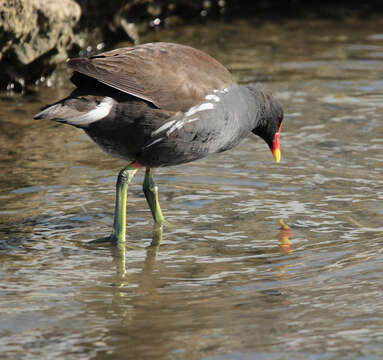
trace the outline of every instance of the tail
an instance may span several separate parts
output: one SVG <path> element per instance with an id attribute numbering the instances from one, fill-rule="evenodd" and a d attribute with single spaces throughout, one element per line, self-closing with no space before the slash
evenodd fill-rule
<path id="1" fill-rule="evenodd" d="M 80 96 L 71 96 L 68 97 L 45 107 L 39 113 L 34 116 L 34 119 L 47 119 L 69 124 L 77 127 L 84 128 L 88 127 L 91 124 L 108 116 L 116 102 L 113 98 L 105 96 L 86 95 Z"/>

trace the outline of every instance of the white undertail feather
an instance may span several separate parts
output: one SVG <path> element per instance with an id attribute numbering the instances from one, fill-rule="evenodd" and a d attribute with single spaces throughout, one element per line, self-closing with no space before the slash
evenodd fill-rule
<path id="1" fill-rule="evenodd" d="M 104 97 L 102 101 L 92 110 L 88 112 L 81 116 L 69 119 L 67 119 L 67 122 L 78 126 L 86 126 L 92 123 L 102 119 L 106 117 L 110 112 L 113 106 L 114 102 L 113 98 L 108 97 Z"/>
<path id="2" fill-rule="evenodd" d="M 57 104 L 50 106 L 43 110 L 34 117 L 37 119 L 42 118 L 56 120 L 54 121 L 64 122 L 73 125 L 81 127 L 87 127 L 88 125 L 104 118 L 108 115 L 113 107 L 115 102 L 112 98 L 108 97 L 104 97 L 93 109 L 87 112 L 82 112 L 77 110 L 65 101 L 57 103 Z"/>

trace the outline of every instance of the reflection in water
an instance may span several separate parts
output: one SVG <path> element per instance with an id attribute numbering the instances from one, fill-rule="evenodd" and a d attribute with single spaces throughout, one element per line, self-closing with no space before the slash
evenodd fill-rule
<path id="1" fill-rule="evenodd" d="M 69 127 L 29 120 L 41 105 L 65 96 L 69 85 L 20 96 L 2 96 L 0 119 L 0 206 L 2 246 L 0 252 L 0 305 L 3 311 L 0 326 L 0 347 L 5 360 L 25 357 L 29 359 L 58 358 L 116 359 L 127 356 L 133 359 L 237 359 L 251 358 L 286 359 L 382 357 L 383 316 L 382 294 L 383 134 L 381 107 L 383 100 L 383 55 L 382 19 L 377 15 L 372 21 L 292 21 L 258 24 L 242 21 L 159 32 L 144 40 L 175 41 L 190 44 L 208 52 L 227 65 L 241 82 L 264 81 L 286 108 L 286 122 L 281 138 L 283 161 L 276 166 L 261 143 L 249 138 L 235 150 L 186 165 L 158 170 L 157 179 L 161 186 L 161 204 L 172 225 L 153 233 L 151 216 L 141 190 L 142 174 L 131 184 L 127 221 L 128 247 L 90 246 L 86 242 L 108 235 L 113 221 L 114 186 L 115 176 L 124 164 L 101 153 L 82 133 Z"/>
<path id="2" fill-rule="evenodd" d="M 132 247 L 124 243 L 118 243 L 110 245 L 111 249 L 113 258 L 116 265 L 116 269 L 117 277 L 120 282 L 118 287 L 122 287 L 123 283 L 126 273 L 126 248 Z M 148 269 L 152 269 L 155 260 L 157 256 L 162 239 L 163 235 L 163 226 L 156 224 L 153 227 L 153 234 L 152 241 L 150 245 L 146 250 L 146 258 L 145 262 L 144 271 L 145 273 Z M 131 248 L 136 248 L 135 246 Z M 102 242 L 105 243 L 105 241 Z"/>
<path id="3" fill-rule="evenodd" d="M 168 256 L 156 261 L 161 254 L 158 250 L 163 228 L 154 229 L 152 242 L 145 250 L 145 257 L 139 271 L 129 271 L 129 263 L 134 267 L 128 247 L 111 247 L 116 265 L 118 282 L 114 286 L 112 302 L 103 304 L 102 311 L 118 321 L 119 326 L 109 326 L 102 338 L 106 345 L 115 349 L 116 353 L 129 353 L 134 358 L 139 358 L 141 347 L 136 348 L 131 346 L 131 338 L 139 338 L 142 346 L 149 346 L 149 353 L 156 358 L 166 357 L 169 352 L 196 353 L 206 350 L 208 354 L 215 349 L 235 348 L 244 340 L 242 331 L 238 331 L 238 325 L 244 322 L 251 325 L 255 314 L 259 315 L 259 307 L 266 303 L 287 307 L 290 303 L 288 290 L 281 286 L 269 288 L 258 288 L 258 280 L 249 278 L 249 283 L 244 287 L 238 282 L 234 274 L 228 272 L 222 279 L 218 280 L 213 276 L 210 280 L 208 274 L 202 274 L 211 266 L 207 264 L 200 269 L 198 265 L 189 271 L 179 273 L 179 268 L 172 277 L 172 265 L 163 262 Z M 272 276 L 278 282 L 289 279 L 288 274 L 289 265 L 281 265 L 277 264 Z M 205 287 L 210 288 L 217 280 L 222 290 L 212 289 L 212 293 L 207 293 L 201 300 L 198 288 Z M 262 255 L 271 256 L 278 253 L 278 244 L 272 248 Z M 235 309 L 248 316 L 248 320 L 237 318 Z M 87 304 L 87 312 L 94 312 L 94 300 Z M 193 332 L 185 337 L 179 329 L 189 329 Z M 170 334 L 177 346 L 172 348 L 167 338 Z M 226 282 L 235 284 L 234 290 L 227 286 Z M 116 341 L 116 336 L 125 338 L 124 342 Z M 182 312 L 175 311 L 179 306 Z M 226 329 L 227 324 L 231 325 Z"/>
<path id="4" fill-rule="evenodd" d="M 113 258 L 116 265 L 116 269 L 117 277 L 119 281 L 118 287 L 124 286 L 122 282 L 125 277 L 126 271 L 126 244 L 124 243 L 118 243 L 115 245 L 111 246 Z"/>
<path id="5" fill-rule="evenodd" d="M 289 226 L 285 223 L 283 219 L 280 219 L 279 222 L 281 226 L 281 231 L 279 235 L 280 247 L 283 253 L 284 253 L 288 254 L 292 252 L 290 238 L 292 236 L 292 232 Z"/>

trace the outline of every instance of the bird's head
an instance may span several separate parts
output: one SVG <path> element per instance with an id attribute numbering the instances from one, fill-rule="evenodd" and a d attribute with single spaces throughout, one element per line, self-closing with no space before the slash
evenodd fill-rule
<path id="1" fill-rule="evenodd" d="M 259 136 L 268 144 L 276 162 L 279 162 L 281 158 L 281 153 L 279 139 L 281 129 L 283 120 L 283 109 L 280 103 L 271 96 L 270 94 L 262 92 L 261 96 L 262 100 L 259 93 L 257 97 L 260 101 L 260 107 L 258 115 L 258 119 L 256 127 L 251 131 L 255 134 Z"/>

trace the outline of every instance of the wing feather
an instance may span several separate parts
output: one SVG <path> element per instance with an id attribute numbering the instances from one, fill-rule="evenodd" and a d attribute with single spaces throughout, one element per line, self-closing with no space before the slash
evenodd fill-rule
<path id="1" fill-rule="evenodd" d="M 107 85 L 152 103 L 159 108 L 174 111 L 185 111 L 202 101 L 205 95 L 216 89 L 220 90 L 229 86 L 233 83 L 233 78 L 227 69 L 217 61 L 205 53 L 193 48 L 184 45 L 165 43 L 150 43 L 141 45 L 109 51 L 89 58 L 76 58 L 68 60 L 68 66 L 74 70 L 97 80 Z"/>

